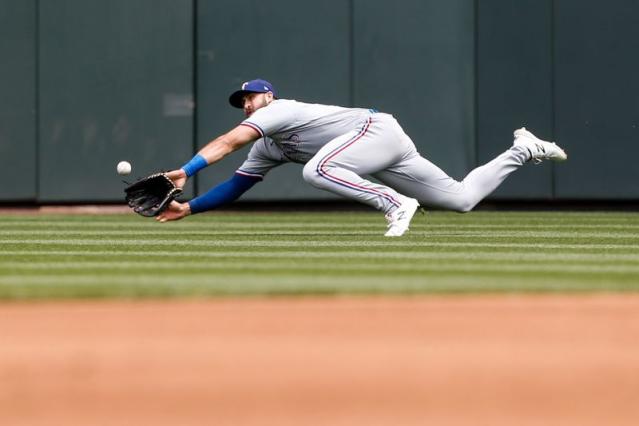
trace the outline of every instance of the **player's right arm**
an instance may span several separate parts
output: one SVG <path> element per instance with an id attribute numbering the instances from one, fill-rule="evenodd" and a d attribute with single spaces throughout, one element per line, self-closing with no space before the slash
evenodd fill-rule
<path id="1" fill-rule="evenodd" d="M 297 114 L 296 103 L 274 101 L 268 105 L 257 110 L 235 128 L 211 141 L 205 146 L 186 164 L 180 169 L 167 174 L 179 187 L 183 186 L 187 179 L 195 174 L 200 170 L 223 159 L 227 155 L 260 138 L 265 139 L 275 133 L 280 132 L 289 124 L 295 121 Z"/>
<path id="2" fill-rule="evenodd" d="M 227 133 L 218 137 L 207 144 L 186 164 L 182 168 L 168 172 L 167 175 L 178 187 L 182 188 L 185 184 L 188 178 L 192 176 L 202 169 L 221 160 L 231 153 L 240 149 L 250 143 L 255 141 L 261 136 L 258 131 L 251 127 L 241 124 L 236 127 Z"/>
<path id="3" fill-rule="evenodd" d="M 199 151 L 197 155 L 200 155 L 206 160 L 208 164 L 213 164 L 219 161 L 229 154 L 258 139 L 260 135 L 256 129 L 242 124 L 240 124 L 226 134 L 222 135 L 210 142 Z"/>

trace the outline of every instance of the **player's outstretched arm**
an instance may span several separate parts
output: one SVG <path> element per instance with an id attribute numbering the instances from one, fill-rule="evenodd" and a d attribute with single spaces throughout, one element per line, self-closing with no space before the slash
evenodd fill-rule
<path id="1" fill-rule="evenodd" d="M 243 125 L 239 125 L 227 133 L 210 142 L 199 151 L 199 154 L 203 156 L 209 164 L 215 163 L 231 153 L 258 139 L 260 135 L 256 129 Z"/>
<path id="2" fill-rule="evenodd" d="M 195 174 L 202 169 L 221 160 L 229 154 L 258 139 L 260 135 L 257 130 L 247 126 L 239 125 L 227 133 L 218 137 L 210 142 L 205 146 L 186 164 L 182 168 L 187 178 Z"/>

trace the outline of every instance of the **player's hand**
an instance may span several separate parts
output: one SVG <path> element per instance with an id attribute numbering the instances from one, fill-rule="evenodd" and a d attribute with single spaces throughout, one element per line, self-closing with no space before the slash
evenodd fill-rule
<path id="1" fill-rule="evenodd" d="M 186 175 L 185 171 L 182 169 L 177 169 L 166 173 L 167 177 L 169 177 L 174 183 L 178 188 L 183 188 L 188 178 Z"/>
<path id="2" fill-rule="evenodd" d="M 169 221 L 178 220 L 183 218 L 191 214 L 190 207 L 188 203 L 180 203 L 176 201 L 172 201 L 169 205 L 167 209 L 156 217 L 156 220 L 163 223 Z"/>

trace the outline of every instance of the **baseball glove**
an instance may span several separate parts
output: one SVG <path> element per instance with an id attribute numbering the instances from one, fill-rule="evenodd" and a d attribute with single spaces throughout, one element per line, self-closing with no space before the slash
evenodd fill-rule
<path id="1" fill-rule="evenodd" d="M 182 189 L 178 188 L 170 178 L 164 173 L 156 173 L 141 179 L 131 184 L 125 188 L 125 199 L 134 212 L 145 217 L 151 217 L 156 216 L 168 208 L 169 203 L 182 193 Z"/>

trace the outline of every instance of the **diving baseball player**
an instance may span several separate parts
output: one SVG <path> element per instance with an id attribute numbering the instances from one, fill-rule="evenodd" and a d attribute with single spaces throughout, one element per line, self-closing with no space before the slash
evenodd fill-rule
<path id="1" fill-rule="evenodd" d="M 565 152 L 556 144 L 540 140 L 524 128 L 515 130 L 513 146 L 488 163 L 471 171 L 462 181 L 456 181 L 418 153 L 414 144 L 393 116 L 373 109 L 349 108 L 300 102 L 278 98 L 275 88 L 267 81 L 258 79 L 244 83 L 241 88 L 230 96 L 229 101 L 232 106 L 243 109 L 246 117 L 238 126 L 208 143 L 182 168 L 169 172 L 168 176 L 180 187 L 202 168 L 219 161 L 232 152 L 254 142 L 246 160 L 230 179 L 186 203 L 172 202 L 167 210 L 156 218 L 161 222 L 180 219 L 188 215 L 211 210 L 233 201 L 262 179 L 273 168 L 288 162 L 304 163 L 303 178 L 311 185 L 369 205 L 385 214 L 388 224 L 385 236 L 392 237 L 402 236 L 408 229 L 412 218 L 420 204 L 466 213 L 498 187 L 510 174 L 529 161 L 538 162 L 545 160 L 563 161 L 567 159 Z M 367 176 L 371 176 L 381 183 L 372 182 Z"/>

